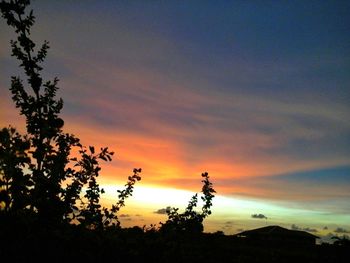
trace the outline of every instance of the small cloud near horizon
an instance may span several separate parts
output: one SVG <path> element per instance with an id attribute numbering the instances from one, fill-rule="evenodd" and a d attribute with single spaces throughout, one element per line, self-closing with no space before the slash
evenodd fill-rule
<path id="1" fill-rule="evenodd" d="M 131 216 L 128 214 L 122 214 L 118 216 L 121 218 L 128 218 Z"/>
<path id="2" fill-rule="evenodd" d="M 172 208 L 169 206 L 165 207 L 167 208 L 162 208 L 155 211 L 152 213 L 159 214 L 167 214 L 167 210 L 168 211 Z"/>
<path id="3" fill-rule="evenodd" d="M 318 230 L 314 228 L 308 228 L 310 227 L 302 228 L 294 224 L 292 224 L 291 229 L 294 230 L 303 231 L 310 232 L 314 233 L 319 231 Z"/>
<path id="4" fill-rule="evenodd" d="M 335 229 L 334 232 L 337 233 L 350 233 L 350 231 L 347 230 L 341 227 L 339 227 Z"/>
<path id="5" fill-rule="evenodd" d="M 226 221 L 223 227 L 223 229 L 228 230 L 232 228 L 234 223 L 233 221 Z"/>
<path id="6" fill-rule="evenodd" d="M 265 215 L 261 214 L 252 214 L 251 217 L 255 219 L 268 219 Z"/>

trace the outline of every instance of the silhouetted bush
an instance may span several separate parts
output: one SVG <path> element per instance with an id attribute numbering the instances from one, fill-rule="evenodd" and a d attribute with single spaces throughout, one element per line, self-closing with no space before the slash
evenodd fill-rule
<path id="1" fill-rule="evenodd" d="M 58 116 L 63 106 L 63 99 L 56 99 L 58 79 L 50 81 L 44 81 L 41 74 L 42 66 L 50 46 L 46 40 L 40 48 L 36 49 L 36 44 L 30 39 L 30 32 L 35 20 L 32 11 L 27 12 L 26 8 L 30 5 L 30 0 L 16 0 L 14 1 L 1 1 L 0 6 L 1 14 L 9 26 L 13 27 L 17 35 L 17 39 L 11 42 L 12 54 L 20 63 L 20 67 L 24 69 L 26 83 L 20 77 L 12 76 L 11 81 L 11 88 L 12 98 L 21 115 L 25 115 L 27 135 L 22 136 L 13 127 L 3 128 L 0 132 L 0 195 L 1 213 L 14 216 L 29 214 L 43 225 L 57 225 L 65 223 L 76 223 L 90 229 L 99 229 L 111 225 L 120 226 L 117 214 L 120 209 L 125 203 L 125 199 L 131 195 L 135 183 L 141 179 L 139 175 L 142 169 L 134 169 L 133 175 L 129 176 L 125 190 L 119 191 L 118 200 L 111 208 L 102 207 L 100 203 L 100 196 L 105 192 L 100 187 L 97 181 L 101 168 L 100 161 L 111 161 L 114 153 L 103 147 L 97 152 L 93 146 L 84 147 L 74 135 L 63 132 L 64 121 Z M 78 151 L 78 156 L 72 156 L 72 150 Z M 86 191 L 82 192 L 85 186 Z"/>
<path id="2" fill-rule="evenodd" d="M 203 195 L 201 198 L 204 203 L 202 208 L 200 212 L 195 211 L 198 201 L 198 196 L 196 193 L 191 199 L 187 207 L 183 213 L 178 213 L 179 208 L 167 208 L 166 212 L 168 216 L 168 220 L 164 223 L 161 223 L 160 231 L 167 234 L 178 234 L 182 233 L 191 235 L 201 233 L 203 232 L 203 221 L 207 216 L 211 214 L 212 198 L 213 200 L 215 191 L 212 186 L 212 184 L 209 180 L 209 176 L 207 172 L 202 174 L 203 180 L 202 179 L 203 184 L 202 191 Z"/>

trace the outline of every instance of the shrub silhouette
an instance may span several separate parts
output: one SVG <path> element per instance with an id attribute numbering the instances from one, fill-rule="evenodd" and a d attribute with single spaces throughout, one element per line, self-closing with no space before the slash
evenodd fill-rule
<path id="1" fill-rule="evenodd" d="M 179 213 L 177 208 L 170 208 L 166 210 L 168 216 L 168 220 L 164 223 L 161 223 L 160 231 L 167 233 L 180 233 L 197 234 L 203 232 L 203 220 L 211 214 L 212 198 L 213 200 L 215 191 L 212 186 L 212 184 L 209 180 L 209 176 L 207 172 L 202 173 L 203 181 L 202 179 L 203 184 L 202 191 L 203 195 L 201 198 L 204 203 L 200 213 L 194 210 L 197 206 L 198 200 L 198 194 L 195 194 L 191 199 L 187 207 L 183 213 Z"/>
<path id="2" fill-rule="evenodd" d="M 119 192 L 119 201 L 110 209 L 100 206 L 100 197 L 104 192 L 96 181 L 101 169 L 99 161 L 111 161 L 114 153 L 107 148 L 102 148 L 96 153 L 94 146 L 84 147 L 74 135 L 63 132 L 64 121 L 58 116 L 63 106 L 63 100 L 56 98 L 58 79 L 54 77 L 53 81 L 44 81 L 41 74 L 42 64 L 46 58 L 49 44 L 46 40 L 36 52 L 36 46 L 30 37 L 30 32 L 35 20 L 33 11 L 26 12 L 30 0 L 2 1 L 0 6 L 1 14 L 9 26 L 13 27 L 17 35 L 17 40 L 11 41 L 12 55 L 18 59 L 27 79 L 25 84 L 20 77 L 12 76 L 11 81 L 11 88 L 12 98 L 21 115 L 25 115 L 27 135 L 22 136 L 13 127 L 3 128 L 0 133 L 0 198 L 2 213 L 13 214 L 20 213 L 24 210 L 33 214 L 41 222 L 56 224 L 76 222 L 88 228 L 102 228 L 109 225 L 120 226 L 117 214 L 127 198 L 132 194 L 134 184 L 142 178 L 138 175 L 142 169 L 134 169 L 133 175 L 128 178 L 125 190 Z M 71 153 L 74 148 L 80 155 L 73 157 Z M 84 195 L 83 187 L 87 188 Z"/>
<path id="3" fill-rule="evenodd" d="M 333 245 L 334 244 L 336 246 L 340 246 L 350 248 L 350 239 L 348 238 L 344 235 L 343 237 L 333 236 L 332 238 L 334 241 Z"/>

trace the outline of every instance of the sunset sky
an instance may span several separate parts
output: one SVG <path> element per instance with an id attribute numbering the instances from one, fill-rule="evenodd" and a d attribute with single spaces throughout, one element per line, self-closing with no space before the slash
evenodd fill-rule
<path id="1" fill-rule="evenodd" d="M 269 224 L 276 224 L 289 228 L 304 229 L 320 235 L 350 233 L 350 7 L 350 1 L 82 1 L 38 1 L 31 3 L 37 20 L 31 35 L 38 43 L 48 39 L 51 47 L 44 67 L 46 79 L 59 78 L 59 95 L 65 101 L 62 116 L 65 121 L 65 130 L 79 136 L 85 145 L 106 146 L 117 153 L 112 163 L 103 165 L 100 182 L 107 192 L 103 202 L 110 204 L 134 167 L 142 168 L 142 180 L 136 185 L 134 196 L 128 200 L 121 217 L 123 226 L 156 224 L 167 219 L 162 213 L 167 206 L 184 208 L 193 194 L 201 190 L 201 173 L 207 170 L 217 192 L 211 215 L 205 222 L 205 231 L 221 230 L 228 234 Z M 9 90 L 10 76 L 19 74 L 18 63 L 11 55 L 9 41 L 16 36 L 2 19 L 0 25 L 0 127 L 11 124 L 23 131 L 24 121 L 13 104 Z"/>

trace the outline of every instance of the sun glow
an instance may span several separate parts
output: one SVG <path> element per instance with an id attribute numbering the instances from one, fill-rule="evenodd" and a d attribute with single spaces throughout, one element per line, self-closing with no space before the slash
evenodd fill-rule
<path id="1" fill-rule="evenodd" d="M 186 206 L 191 196 L 195 194 L 194 192 L 169 188 L 163 188 L 151 186 L 144 186 L 136 185 L 132 197 L 126 201 L 130 205 L 142 206 L 145 209 L 159 209 L 167 206 L 171 206 L 183 208 Z M 122 187 L 109 185 L 102 185 L 102 187 L 105 191 L 104 199 L 106 203 L 113 203 L 116 199 L 118 194 L 117 191 L 118 189 L 122 189 Z"/>
<path id="2" fill-rule="evenodd" d="M 221 230 L 228 234 L 236 233 L 242 229 L 250 229 L 267 225 L 279 224 L 290 229 L 292 221 L 297 225 L 307 225 L 313 228 L 322 229 L 324 225 L 343 224 L 349 219 L 348 216 L 338 216 L 339 220 L 337 222 L 322 211 L 300 209 L 280 203 L 251 199 L 238 196 L 227 197 L 218 194 L 214 197 L 212 210 L 213 214 L 204 221 L 205 231 L 210 232 Z M 165 213 L 161 213 L 158 211 L 169 206 L 179 208 L 180 213 L 184 211 L 190 199 L 196 192 L 189 191 L 170 188 L 165 188 L 149 185 L 148 186 L 136 185 L 133 194 L 130 198 L 126 200 L 126 207 L 123 207 L 120 212 L 120 218 L 121 222 L 124 227 L 153 225 L 166 221 L 167 217 Z M 106 184 L 101 186 L 105 191 L 101 202 L 107 207 L 117 201 L 118 194 L 117 190 L 123 189 L 123 185 L 116 185 Z M 263 212 L 267 219 L 255 219 L 250 215 Z M 202 203 L 199 197 L 197 211 L 200 211 Z M 317 220 L 318 224 L 313 223 Z"/>

